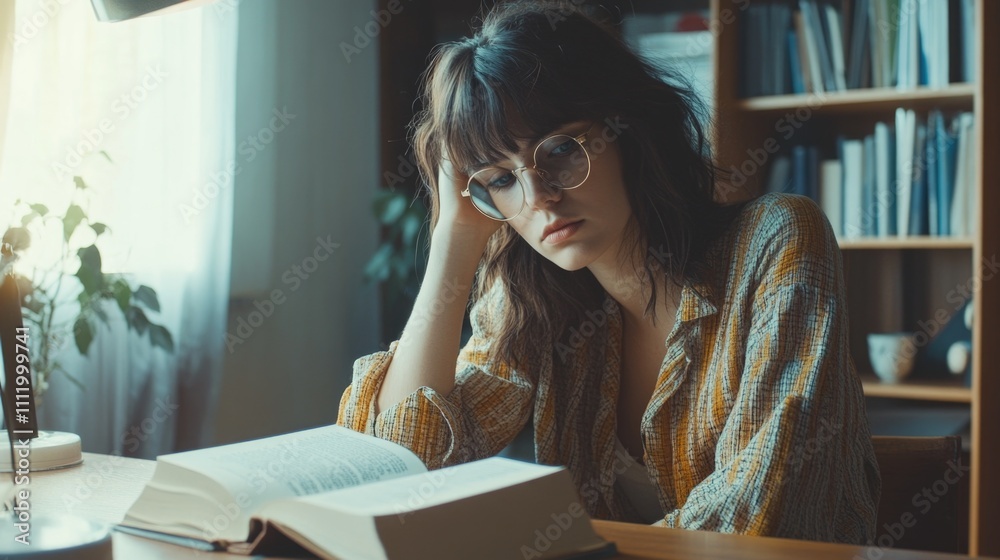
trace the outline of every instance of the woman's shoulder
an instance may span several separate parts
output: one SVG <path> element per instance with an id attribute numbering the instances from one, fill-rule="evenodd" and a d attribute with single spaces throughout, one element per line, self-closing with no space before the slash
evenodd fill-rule
<path id="1" fill-rule="evenodd" d="M 766 193 L 746 203 L 734 225 L 733 231 L 738 245 L 745 247 L 754 254 L 763 256 L 777 249 L 822 253 L 827 253 L 837 246 L 837 241 L 827 218 L 821 208 L 810 198 L 804 196 L 782 193 Z"/>
<path id="2" fill-rule="evenodd" d="M 724 281 L 732 289 L 745 289 L 764 280 L 828 284 L 815 276 L 830 277 L 840 265 L 840 253 L 836 238 L 824 213 L 812 199 L 803 196 L 780 193 L 769 193 L 744 203 L 718 247 L 717 258 L 714 263 L 721 274 L 718 281 Z"/>

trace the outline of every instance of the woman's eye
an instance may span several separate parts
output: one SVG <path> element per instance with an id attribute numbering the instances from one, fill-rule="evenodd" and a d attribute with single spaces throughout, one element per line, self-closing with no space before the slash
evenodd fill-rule
<path id="1" fill-rule="evenodd" d="M 490 189 L 502 189 L 510 186 L 514 183 L 515 179 L 512 173 L 505 173 L 501 174 L 497 174 L 487 182 L 486 186 Z"/>
<path id="2" fill-rule="evenodd" d="M 567 140 L 554 148 L 549 153 L 549 157 L 557 158 L 558 157 L 564 157 L 574 152 L 576 141 L 574 140 Z"/>

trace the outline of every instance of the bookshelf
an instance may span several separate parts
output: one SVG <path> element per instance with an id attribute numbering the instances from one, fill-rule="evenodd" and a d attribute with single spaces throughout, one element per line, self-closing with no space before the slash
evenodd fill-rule
<path id="1" fill-rule="evenodd" d="M 934 107 L 951 109 L 971 107 L 975 92 L 975 84 L 961 83 L 942 88 L 919 87 L 913 90 L 901 91 L 894 88 L 876 88 L 851 90 L 821 94 L 803 94 L 809 97 L 814 98 L 813 103 L 821 103 L 825 113 L 851 114 L 861 111 L 878 111 L 891 110 L 903 104 L 913 108 L 924 109 Z M 774 113 L 796 109 L 802 105 L 803 93 L 796 95 L 787 95 L 763 96 L 739 100 L 738 106 L 741 111 L 763 113 Z"/>
<path id="2" fill-rule="evenodd" d="M 923 401 L 968 403 L 972 403 L 972 389 L 950 380 L 925 380 L 917 382 L 906 380 L 898 384 L 887 384 L 882 382 L 871 372 L 861 371 L 861 375 L 865 394 L 870 397 L 903 399 Z"/>
<path id="3" fill-rule="evenodd" d="M 967 504 L 967 549 L 971 554 L 1000 556 L 1000 531 L 989 531 L 1000 526 L 1000 478 L 990 475 L 1000 470 L 1000 376 L 991 370 L 1000 362 L 1000 279 L 983 283 L 974 300 L 972 375 L 969 387 L 960 379 L 908 379 L 896 385 L 881 384 L 869 369 L 864 333 L 898 329 L 932 315 L 946 304 L 949 289 L 969 279 L 984 256 L 1000 255 L 1000 222 L 989 217 L 1000 214 L 999 172 L 989 167 L 988 156 L 1000 153 L 999 74 L 987 72 L 985 61 L 996 61 L 1000 52 L 1000 33 L 986 34 L 987 28 L 1000 29 L 1000 1 L 976 0 L 974 49 L 978 60 L 975 81 L 935 87 L 854 89 L 821 94 L 771 95 L 742 98 L 740 84 L 740 26 L 749 6 L 784 0 L 677 0 L 573 0 L 576 5 L 584 1 L 617 19 L 630 14 L 660 15 L 666 12 L 708 10 L 712 39 L 712 93 L 715 122 L 725 127 L 725 134 L 716 134 L 716 152 L 722 164 L 738 165 L 748 160 L 747 149 L 760 147 L 775 134 L 775 121 L 806 107 L 808 115 L 794 139 L 814 141 L 829 151 L 837 134 L 859 135 L 869 133 L 875 122 L 887 120 L 898 106 L 926 115 L 929 110 L 972 111 L 975 115 L 975 195 L 976 229 L 969 235 L 950 237 L 921 236 L 841 239 L 851 318 L 852 350 L 870 406 L 888 402 L 933 413 L 944 408 L 970 411 L 971 425 L 966 462 L 972 466 Z M 419 74 L 426 66 L 426 55 L 436 43 L 464 36 L 480 12 L 481 3 L 461 0 L 413 0 L 380 35 L 381 170 L 395 170 L 406 151 L 406 124 L 412 118 Z M 760 192 L 773 159 L 750 172 L 742 190 L 746 197 Z M 384 338 L 392 341 L 410 310 L 400 308 L 395 319 L 386 319 Z M 401 187 L 416 192 L 418 178 L 412 173 Z M 385 9 L 388 0 L 379 0 L 379 9 Z"/>
<path id="4" fill-rule="evenodd" d="M 953 237 L 911 236 L 910 237 L 881 239 L 877 238 L 847 239 L 841 239 L 839 244 L 842 251 L 855 250 L 902 249 L 971 249 L 974 245 L 974 239 L 966 237 Z"/>
<path id="5" fill-rule="evenodd" d="M 708 4 L 714 38 L 714 114 L 717 127 L 725 127 L 725 134 L 716 133 L 716 152 L 724 168 L 747 165 L 748 152 L 775 138 L 775 122 L 791 114 L 807 115 L 795 130 L 800 139 L 816 143 L 829 151 L 838 134 L 861 135 L 879 120 L 891 122 L 891 115 L 899 106 L 924 115 L 931 110 L 974 112 L 975 126 L 972 147 L 976 156 L 973 171 L 975 226 L 971 235 L 955 236 L 864 237 L 840 240 L 848 290 L 852 353 L 862 377 L 865 394 L 872 402 L 897 401 L 930 410 L 945 403 L 968 408 L 971 419 L 968 449 L 971 472 L 969 479 L 967 551 L 972 555 L 1000 555 L 1000 480 L 995 475 L 1000 469 L 1000 378 L 993 364 L 1000 363 L 1000 281 L 990 282 L 979 264 L 1000 254 L 1000 223 L 991 217 L 1000 214 L 999 174 L 989 160 L 1000 152 L 1000 78 L 986 67 L 1000 55 L 1000 3 L 990 0 L 975 0 L 973 49 L 976 55 L 975 81 L 938 87 L 849 89 L 845 91 L 741 97 L 741 24 L 747 20 L 747 3 L 736 0 L 710 0 Z M 948 298 L 955 286 L 976 279 L 973 306 L 971 379 L 967 386 L 963 379 L 943 378 L 908 379 L 892 385 L 882 383 L 870 372 L 864 333 L 893 330 L 916 330 L 915 323 L 933 316 L 938 309 L 953 310 Z M 749 196 L 763 192 L 774 157 L 763 164 L 748 166 L 744 195 Z M 772 0 L 792 7 L 798 3 Z"/>

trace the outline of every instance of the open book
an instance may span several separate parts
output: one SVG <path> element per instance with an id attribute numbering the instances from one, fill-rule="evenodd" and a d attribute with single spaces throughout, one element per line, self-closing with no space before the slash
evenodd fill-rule
<path id="1" fill-rule="evenodd" d="M 578 558 L 594 558 L 614 555 L 615 547 L 595 534 L 567 470 L 561 467 L 544 466 L 501 458 L 491 458 L 429 472 L 413 453 L 398 445 L 335 425 L 268 438 L 158 457 L 154 475 L 123 519 L 121 530 L 195 546 L 246 554 L 283 554 L 303 549 L 323 558 L 356 559 Z"/>

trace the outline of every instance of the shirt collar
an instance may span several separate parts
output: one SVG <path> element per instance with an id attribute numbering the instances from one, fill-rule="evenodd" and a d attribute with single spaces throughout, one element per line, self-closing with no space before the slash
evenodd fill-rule
<path id="1" fill-rule="evenodd" d="M 687 322 L 696 320 L 717 313 L 718 309 L 714 302 L 714 291 L 708 282 L 687 279 L 683 284 L 678 315 L 680 321 Z"/>

